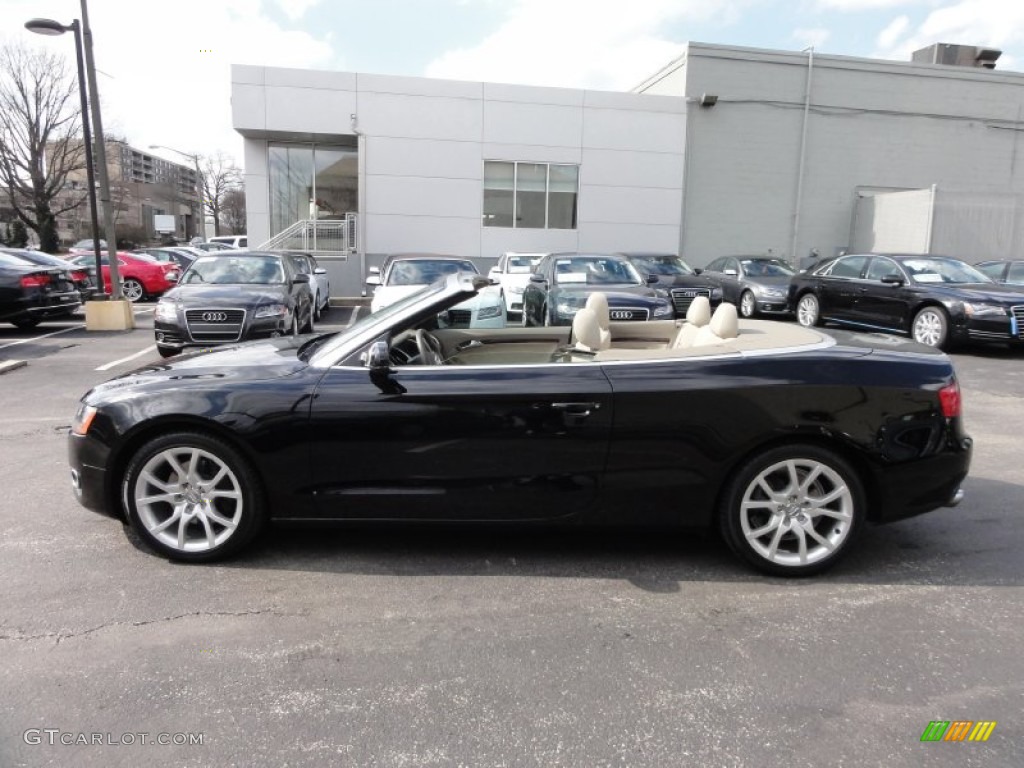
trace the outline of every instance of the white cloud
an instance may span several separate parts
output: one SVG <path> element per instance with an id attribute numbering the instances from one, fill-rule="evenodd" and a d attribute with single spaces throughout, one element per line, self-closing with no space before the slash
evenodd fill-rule
<path id="1" fill-rule="evenodd" d="M 879 49 L 887 49 L 893 47 L 910 25 L 910 20 L 908 16 L 903 15 L 896 18 L 881 31 L 877 38 L 876 43 Z"/>
<path id="2" fill-rule="evenodd" d="M 895 21 L 878 36 L 878 50 L 872 55 L 884 58 L 907 60 L 912 52 L 938 42 L 993 47 L 1002 49 L 1024 46 L 1024 3 L 1001 0 L 961 0 L 961 2 L 932 11 L 920 25 L 904 36 L 910 24 L 894 31 Z M 998 62 L 998 69 L 1009 69 L 1016 61 L 1011 54 Z"/>
<path id="3" fill-rule="evenodd" d="M 230 65 L 236 63 L 298 67 L 326 67 L 334 63 L 329 43 L 302 31 L 284 28 L 264 14 L 268 4 L 259 0 L 177 0 L 172 6 L 144 2 L 93 2 L 89 6 L 97 70 L 104 72 L 98 78 L 106 132 L 124 134 L 131 144 L 143 149 L 154 143 L 205 154 L 224 150 L 241 163 L 241 137 L 231 128 Z M 68 24 L 79 12 L 78 4 L 60 0 L 4 0 L 0 5 L 0 30 L 6 30 L 5 40 L 45 46 L 67 55 L 74 72 L 74 49 L 69 35 L 46 39 L 23 30 L 24 21 L 32 17 L 53 18 Z M 170 153 L 168 159 L 182 160 Z"/>
<path id="4" fill-rule="evenodd" d="M 925 0 L 817 0 L 816 5 L 819 10 L 831 10 L 843 12 L 854 12 L 869 11 L 919 4 Z"/>
<path id="5" fill-rule="evenodd" d="M 299 20 L 303 18 L 309 9 L 319 4 L 320 0 L 275 0 L 275 4 L 285 13 L 287 17 L 293 21 Z"/>
<path id="6" fill-rule="evenodd" d="M 515 83 L 535 85 L 621 90 L 631 88 L 681 54 L 684 49 L 684 40 L 667 40 L 660 30 L 668 21 L 697 20 L 729 23 L 735 20 L 739 3 L 708 3 L 703 0 L 635 0 L 625 3 L 608 0 L 518 0 L 510 5 L 504 25 L 475 46 L 448 51 L 430 63 L 424 72 L 429 77 Z"/>
<path id="7" fill-rule="evenodd" d="M 813 47 L 819 50 L 827 41 L 831 35 L 830 30 L 822 28 L 798 28 L 793 31 L 792 37 L 801 43 L 806 47 Z"/>

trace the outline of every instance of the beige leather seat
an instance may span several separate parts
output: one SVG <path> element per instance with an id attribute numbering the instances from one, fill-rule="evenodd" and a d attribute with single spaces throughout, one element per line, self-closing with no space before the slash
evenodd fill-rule
<path id="1" fill-rule="evenodd" d="M 696 347 L 719 343 L 738 336 L 738 314 L 735 305 L 722 302 L 716 309 L 708 325 L 699 329 L 692 345 Z"/>
<path id="2" fill-rule="evenodd" d="M 594 353 L 607 348 L 611 345 L 606 341 L 600 325 L 599 316 L 591 309 L 585 308 L 577 311 L 573 319 L 572 334 L 575 341 L 574 349 L 584 352 Z"/>
<path id="3" fill-rule="evenodd" d="M 686 323 L 681 327 L 672 344 L 672 348 L 683 348 L 692 346 L 700 329 L 708 325 L 711 319 L 711 312 L 709 299 L 705 295 L 694 298 L 686 313 Z"/>
<path id="4" fill-rule="evenodd" d="M 600 327 L 603 341 L 601 349 L 605 349 L 611 346 L 610 319 L 610 312 L 607 297 L 603 292 L 594 292 L 589 295 L 585 307 L 594 313 Z"/>

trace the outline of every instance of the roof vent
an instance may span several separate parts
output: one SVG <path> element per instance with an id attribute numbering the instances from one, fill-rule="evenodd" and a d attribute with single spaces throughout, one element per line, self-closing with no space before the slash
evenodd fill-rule
<path id="1" fill-rule="evenodd" d="M 938 64 L 954 66 L 994 69 L 997 61 L 1003 51 L 997 49 L 953 44 L 937 43 L 913 52 L 912 61 L 919 63 Z"/>

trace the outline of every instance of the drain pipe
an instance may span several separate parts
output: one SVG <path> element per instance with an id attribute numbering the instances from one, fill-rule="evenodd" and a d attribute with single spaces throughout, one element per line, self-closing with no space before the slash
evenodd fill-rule
<path id="1" fill-rule="evenodd" d="M 360 288 L 359 295 L 365 296 L 366 290 L 363 281 L 367 273 L 365 243 L 366 176 L 366 156 L 368 149 L 368 143 L 365 135 L 358 126 L 358 113 L 350 113 L 350 129 L 357 138 L 357 169 L 358 221 L 355 244 L 359 255 L 360 271 L 358 276 Z"/>
<path id="2" fill-rule="evenodd" d="M 793 217 L 790 252 L 791 263 L 798 266 L 796 251 L 802 201 L 808 122 L 813 70 L 814 47 L 810 46 L 800 51 L 808 54 L 808 59 L 806 83 L 798 168 L 796 194 Z"/>

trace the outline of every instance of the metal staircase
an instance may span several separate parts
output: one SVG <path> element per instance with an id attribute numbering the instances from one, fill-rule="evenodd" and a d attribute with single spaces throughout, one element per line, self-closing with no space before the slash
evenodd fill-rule
<path id="1" fill-rule="evenodd" d="M 325 219 L 299 220 L 264 243 L 258 248 L 269 250 L 288 250 L 348 255 L 356 254 L 357 248 L 357 226 L 358 214 L 350 211 L 339 218 Z"/>

